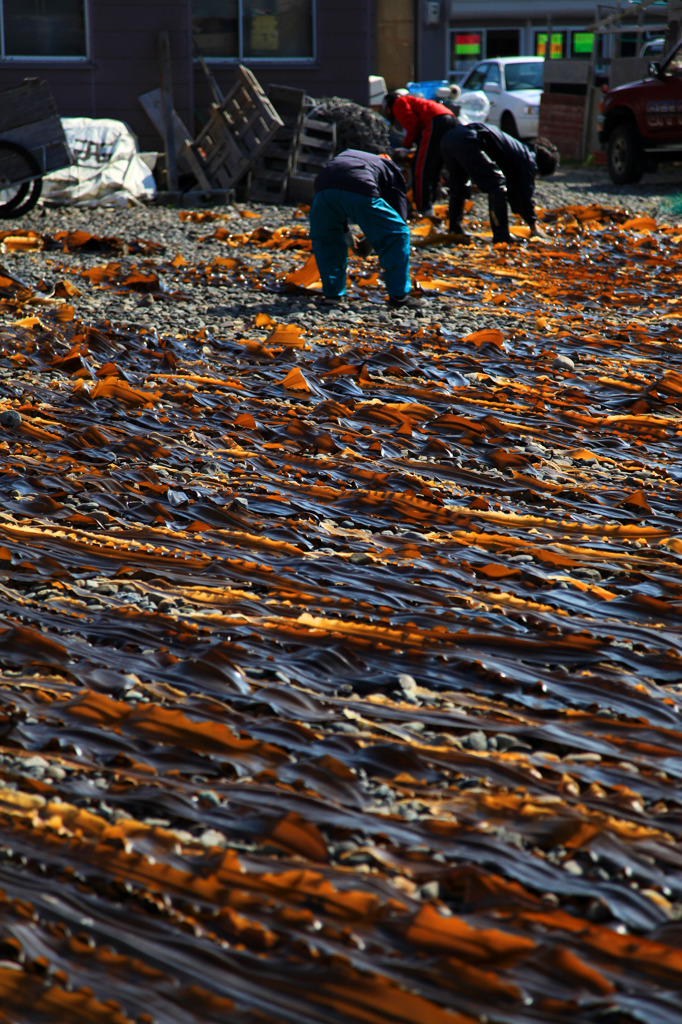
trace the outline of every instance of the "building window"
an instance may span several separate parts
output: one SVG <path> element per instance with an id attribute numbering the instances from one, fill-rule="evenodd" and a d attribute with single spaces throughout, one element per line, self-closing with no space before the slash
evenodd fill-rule
<path id="1" fill-rule="evenodd" d="M 551 32 L 549 44 L 549 59 L 559 59 L 565 57 L 566 53 L 566 32 Z M 547 32 L 535 32 L 535 52 L 536 56 L 547 57 Z"/>
<path id="2" fill-rule="evenodd" d="M 0 0 L 2 15 L 2 53 L 4 57 L 17 58 L 84 58 L 87 53 L 85 0 Z"/>
<path id="3" fill-rule="evenodd" d="M 584 58 L 590 58 L 594 49 L 595 39 L 594 33 L 574 31 L 571 36 L 571 43 L 572 57 L 577 59 Z"/>
<path id="4" fill-rule="evenodd" d="M 452 52 L 451 55 L 451 66 L 454 67 L 457 61 L 464 61 L 478 59 L 482 58 L 482 34 L 478 32 L 462 33 L 464 32 L 454 32 L 451 37 Z"/>
<path id="5" fill-rule="evenodd" d="M 516 29 L 511 29 L 489 28 L 486 33 L 486 51 L 485 56 L 488 58 L 494 58 L 516 56 L 520 56 L 520 32 Z"/>
<path id="6" fill-rule="evenodd" d="M 313 0 L 193 0 L 193 37 L 198 54 L 203 57 L 217 59 L 255 59 L 288 60 L 310 59 L 314 57 L 313 37 Z"/>

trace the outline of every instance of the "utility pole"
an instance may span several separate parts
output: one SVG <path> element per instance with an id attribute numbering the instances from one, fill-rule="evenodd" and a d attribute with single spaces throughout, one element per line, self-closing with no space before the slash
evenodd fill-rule
<path id="1" fill-rule="evenodd" d="M 664 51 L 667 53 L 678 41 L 682 34 L 682 0 L 668 0 L 668 25 L 665 42 Z"/>

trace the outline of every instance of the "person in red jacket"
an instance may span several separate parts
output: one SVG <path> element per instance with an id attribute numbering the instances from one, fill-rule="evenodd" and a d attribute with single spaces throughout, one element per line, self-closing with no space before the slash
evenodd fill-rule
<path id="1" fill-rule="evenodd" d="M 417 150 L 413 165 L 413 185 L 414 203 L 419 213 L 434 219 L 433 203 L 443 166 L 440 144 L 444 135 L 458 124 L 458 120 L 450 108 L 436 101 L 409 94 L 406 90 L 396 90 L 387 93 L 382 102 L 382 109 L 386 117 L 395 119 L 405 131 L 403 146 L 408 151 L 416 141 Z"/>

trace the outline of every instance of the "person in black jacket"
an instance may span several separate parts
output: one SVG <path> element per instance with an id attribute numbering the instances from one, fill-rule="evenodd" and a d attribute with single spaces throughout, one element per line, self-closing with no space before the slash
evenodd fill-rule
<path id="1" fill-rule="evenodd" d="M 539 139 L 533 144 L 526 144 L 508 135 L 492 125 L 481 123 L 473 123 L 466 125 L 459 125 L 446 133 L 441 142 L 441 152 L 449 174 L 449 232 L 464 235 L 462 223 L 465 199 L 469 196 L 470 183 L 476 185 L 479 190 L 488 194 L 490 219 L 493 235 L 493 243 L 512 241 L 509 229 L 507 205 L 529 225 L 532 237 L 539 235 L 534 202 L 534 195 L 536 175 L 546 176 L 554 173 L 559 163 L 558 150 L 548 140 Z"/>
<path id="2" fill-rule="evenodd" d="M 377 253 L 389 299 L 389 305 L 396 307 L 415 307 L 424 303 L 422 298 L 412 295 L 409 260 L 410 237 L 407 222 L 408 213 L 406 184 L 402 171 L 388 157 L 348 148 L 336 156 L 318 174 L 314 182 L 315 194 L 310 211 L 310 234 L 313 250 L 322 282 L 323 294 L 329 302 L 341 302 L 346 293 L 346 272 L 349 246 L 348 235 L 350 224 L 357 224 L 361 229 L 369 246 Z"/>

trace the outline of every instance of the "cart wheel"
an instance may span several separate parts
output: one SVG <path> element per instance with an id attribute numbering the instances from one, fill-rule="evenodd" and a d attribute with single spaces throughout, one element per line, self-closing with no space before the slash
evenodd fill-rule
<path id="1" fill-rule="evenodd" d="M 29 211 L 36 205 L 42 190 L 42 173 L 39 165 L 34 156 L 24 147 L 8 140 L 0 140 L 0 218 L 18 217 Z"/>

